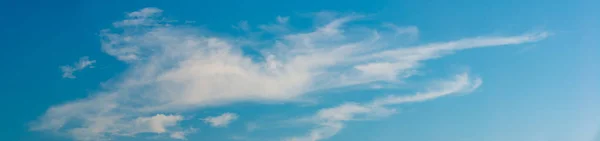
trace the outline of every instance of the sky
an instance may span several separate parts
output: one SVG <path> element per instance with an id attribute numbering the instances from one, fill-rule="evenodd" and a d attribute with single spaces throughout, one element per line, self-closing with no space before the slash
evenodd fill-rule
<path id="1" fill-rule="evenodd" d="M 180 141 L 442 141 L 600 141 L 600 63 L 600 16 L 599 1 L 589 0 L 562 1 L 554 0 L 526 0 L 490 1 L 468 0 L 451 2 L 440 0 L 410 1 L 406 0 L 292 1 L 240 1 L 236 0 L 206 1 L 111 0 L 101 1 L 13 1 L 1 0 L 0 5 L 0 63 L 0 91 L 2 95 L 0 123 L 0 136 L 6 141 Z"/>

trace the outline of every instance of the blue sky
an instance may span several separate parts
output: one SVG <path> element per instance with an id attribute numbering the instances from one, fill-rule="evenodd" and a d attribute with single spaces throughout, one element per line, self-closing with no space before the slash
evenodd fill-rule
<path id="1" fill-rule="evenodd" d="M 524 0 L 520 1 L 388 1 L 382 0 L 360 1 L 203 1 L 107 1 L 0 1 L 0 35 L 3 42 L 0 53 L 3 98 L 0 135 L 9 141 L 78 141 L 115 140 L 120 141 L 165 140 L 328 141 L 402 141 L 600 141 L 600 66 L 597 62 L 600 58 L 600 17 L 599 2 L 591 0 L 565 1 Z"/>

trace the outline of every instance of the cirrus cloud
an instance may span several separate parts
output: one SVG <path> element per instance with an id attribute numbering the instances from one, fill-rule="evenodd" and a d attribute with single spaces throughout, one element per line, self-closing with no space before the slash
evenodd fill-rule
<path id="1" fill-rule="evenodd" d="M 61 66 L 60 68 L 63 73 L 62 77 L 65 78 L 74 79 L 77 77 L 72 73 L 88 68 L 94 68 L 93 64 L 96 63 L 96 60 L 90 60 L 88 56 L 83 56 L 85 57 L 81 57 L 78 62 L 74 63 L 72 66 L 70 65 Z"/>
<path id="2" fill-rule="evenodd" d="M 308 117 L 309 122 L 316 124 L 316 127 L 310 131 L 310 133 L 304 136 L 293 137 L 285 139 L 291 141 L 317 141 L 331 137 L 338 133 L 344 126 L 344 122 L 350 121 L 363 120 L 388 116 L 396 112 L 395 108 L 390 110 L 389 106 L 392 106 L 407 103 L 421 102 L 453 94 L 464 93 L 468 93 L 478 88 L 482 84 L 482 80 L 477 77 L 471 79 L 467 73 L 463 73 L 455 76 L 452 79 L 439 82 L 428 87 L 426 91 L 417 93 L 413 95 L 405 96 L 391 95 L 387 97 L 376 99 L 368 103 L 362 104 L 349 102 L 335 107 L 320 109 L 314 116 Z"/>
<path id="3" fill-rule="evenodd" d="M 241 41 L 237 38 L 225 37 L 203 32 L 193 27 L 179 25 L 164 22 L 161 16 L 163 11 L 157 8 L 145 8 L 139 11 L 128 13 L 125 20 L 114 22 L 112 28 L 101 31 L 102 51 L 129 65 L 128 69 L 120 75 L 104 90 L 94 94 L 90 97 L 53 106 L 30 126 L 32 130 L 55 131 L 69 135 L 78 140 L 97 140 L 106 139 L 112 136 L 134 136 L 140 133 L 169 133 L 171 137 L 182 139 L 185 132 L 180 130 L 178 122 L 186 119 L 171 113 L 184 113 L 202 108 L 221 106 L 239 102 L 296 102 L 311 96 L 306 94 L 314 91 L 353 86 L 381 81 L 385 82 L 398 81 L 411 76 L 421 66 L 423 61 L 442 57 L 461 50 L 488 47 L 522 44 L 542 40 L 548 36 L 547 32 L 528 33 L 511 36 L 484 36 L 461 39 L 454 41 L 432 43 L 410 46 L 395 44 L 397 34 L 418 34 L 418 28 L 411 26 L 404 28 L 387 24 L 385 29 L 346 24 L 364 17 L 360 15 L 351 15 L 327 14 L 327 18 L 316 18 L 321 20 L 330 18 L 326 24 L 314 28 L 309 31 L 294 31 L 286 29 L 289 17 L 277 17 L 278 24 L 287 24 L 276 28 L 289 32 L 273 38 L 260 41 L 268 43 L 251 56 L 246 54 L 239 48 L 245 41 Z M 375 109 L 359 104 L 346 104 L 333 110 L 324 110 L 316 116 L 333 122 L 321 122 L 325 125 L 308 138 L 315 140 L 333 136 L 342 126 L 341 121 L 352 120 L 357 113 L 381 113 L 392 112 L 384 106 L 408 102 L 422 101 L 441 96 L 448 93 L 435 91 L 430 93 L 409 97 L 390 97 L 385 100 L 373 102 Z M 214 125 L 228 125 L 217 118 L 209 118 L 210 123 Z M 149 128 L 138 128 L 141 124 Z M 229 116 L 228 121 L 232 120 L 234 116 Z M 240 29 L 247 29 L 245 24 Z"/>

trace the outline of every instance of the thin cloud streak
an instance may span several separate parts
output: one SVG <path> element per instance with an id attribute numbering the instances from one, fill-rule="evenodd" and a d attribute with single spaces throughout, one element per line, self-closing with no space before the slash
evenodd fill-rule
<path id="1" fill-rule="evenodd" d="M 85 57 L 81 57 L 78 62 L 76 62 L 72 65 L 61 66 L 60 68 L 63 73 L 62 77 L 65 78 L 74 79 L 77 77 L 73 74 L 76 72 L 81 71 L 87 68 L 94 68 L 93 64 L 96 63 L 96 60 L 90 60 L 88 56 L 83 56 Z"/>
<path id="2" fill-rule="evenodd" d="M 482 82 L 480 78 L 470 78 L 466 72 L 462 74 L 459 74 L 450 80 L 439 82 L 430 87 L 424 92 L 420 92 L 413 95 L 405 96 L 401 96 L 393 95 L 383 98 L 376 99 L 368 103 L 363 104 L 355 103 L 345 103 L 336 107 L 327 108 L 319 110 L 316 114 L 308 118 L 309 122 L 313 122 L 316 127 L 312 129 L 307 135 L 285 139 L 289 141 L 316 141 L 329 138 L 341 131 L 347 121 L 364 120 L 375 118 L 385 117 L 395 113 L 396 109 L 390 109 L 389 106 L 392 106 L 406 103 L 421 102 L 438 98 L 444 96 L 461 93 L 468 93 L 474 90 L 480 86 Z"/>

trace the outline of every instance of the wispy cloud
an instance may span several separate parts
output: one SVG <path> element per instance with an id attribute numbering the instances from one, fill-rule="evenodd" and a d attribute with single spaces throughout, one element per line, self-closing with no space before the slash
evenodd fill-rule
<path id="1" fill-rule="evenodd" d="M 395 113 L 395 110 L 386 107 L 405 103 L 420 102 L 430 100 L 447 95 L 459 93 L 467 93 L 472 91 L 480 86 L 482 82 L 480 78 L 471 78 L 465 73 L 456 76 L 450 80 L 439 82 L 430 87 L 424 92 L 420 92 L 414 95 L 404 96 L 391 95 L 391 96 L 374 100 L 369 103 L 362 104 L 354 103 L 346 103 L 336 107 L 321 109 L 314 115 L 308 118 L 309 122 L 316 124 L 316 128 L 312 129 L 306 136 L 292 137 L 285 140 L 291 141 L 315 141 L 325 139 L 333 136 L 339 132 L 344 126 L 344 121 L 363 120 L 379 117 L 384 117 Z"/>
<path id="2" fill-rule="evenodd" d="M 363 26 L 347 23 L 364 17 L 356 14 L 346 16 L 321 13 L 328 22 L 307 32 L 292 32 L 261 40 L 266 47 L 260 49 L 256 55 L 251 57 L 244 54 L 239 47 L 240 43 L 236 38 L 226 37 L 206 33 L 191 27 L 162 23 L 161 10 L 156 8 L 147 8 L 127 14 L 125 20 L 116 22 L 111 29 L 101 31 L 103 51 L 130 66 L 124 73 L 115 78 L 113 83 L 107 84 L 107 90 L 99 92 L 87 98 L 50 107 L 43 116 L 32 124 L 32 129 L 60 131 L 81 140 L 140 133 L 129 128 L 137 120 L 162 114 L 186 112 L 208 107 L 221 106 L 239 102 L 266 102 L 299 101 L 307 93 L 319 90 L 344 87 L 381 81 L 388 82 L 401 80 L 414 74 L 424 61 L 441 57 L 459 50 L 528 43 L 543 39 L 547 36 L 546 32 L 529 33 L 512 36 L 486 36 L 467 38 L 454 41 L 431 43 L 413 46 L 398 45 L 394 38 L 386 38 L 398 35 L 398 29 L 376 27 L 367 29 Z M 163 126 L 165 132 L 175 133 L 177 125 Z M 280 23 L 289 22 L 287 18 L 281 17 L 276 19 Z M 408 27 L 406 32 L 416 33 L 417 29 Z M 359 108 L 350 106 L 346 109 L 363 111 Z"/>
<path id="3" fill-rule="evenodd" d="M 236 29 L 247 32 L 250 31 L 250 24 L 249 26 L 248 21 L 241 21 L 236 25 L 231 26 L 235 29 Z"/>
<path id="4" fill-rule="evenodd" d="M 395 34 L 395 35 L 392 37 L 397 38 L 403 35 L 408 35 L 408 38 L 413 40 L 417 39 L 419 35 L 419 31 L 417 27 L 415 26 L 400 27 L 391 23 L 384 23 L 383 26 L 388 28 L 392 29 Z"/>
<path id="5" fill-rule="evenodd" d="M 158 22 L 159 20 L 152 18 L 158 16 L 164 11 L 160 9 L 152 7 L 147 7 L 149 8 L 144 8 L 138 11 L 132 12 L 127 14 L 128 19 L 121 21 L 113 23 L 113 25 L 117 27 L 128 26 L 145 26 L 159 24 Z"/>
<path id="6" fill-rule="evenodd" d="M 219 116 L 211 117 L 207 117 L 203 119 L 202 120 L 214 127 L 225 127 L 238 118 L 238 115 L 234 113 L 225 113 Z"/>
<path id="7" fill-rule="evenodd" d="M 174 132 L 170 134 L 170 137 L 174 139 L 179 139 L 183 140 L 186 139 L 185 134 L 185 133 L 181 131 L 176 131 L 178 132 Z"/>
<path id="8" fill-rule="evenodd" d="M 85 57 L 81 57 L 78 62 L 76 62 L 72 65 L 60 66 L 60 68 L 63 74 L 62 77 L 65 78 L 73 79 L 77 77 L 72 73 L 88 68 L 92 68 L 94 67 L 93 64 L 96 63 L 96 60 L 89 60 L 89 57 L 87 56 L 83 56 Z"/>
<path id="9" fill-rule="evenodd" d="M 194 133 L 198 130 L 195 128 L 189 128 L 189 129 L 182 131 L 178 131 L 172 132 L 169 136 L 170 138 L 182 140 L 187 140 L 186 135 L 191 134 L 189 133 Z"/>
<path id="10" fill-rule="evenodd" d="M 288 22 L 290 18 L 288 17 L 277 16 L 276 21 L 276 23 L 261 25 L 258 27 L 262 30 L 271 33 L 278 33 L 276 34 L 282 33 L 289 32 L 290 28 L 288 24 Z"/>

